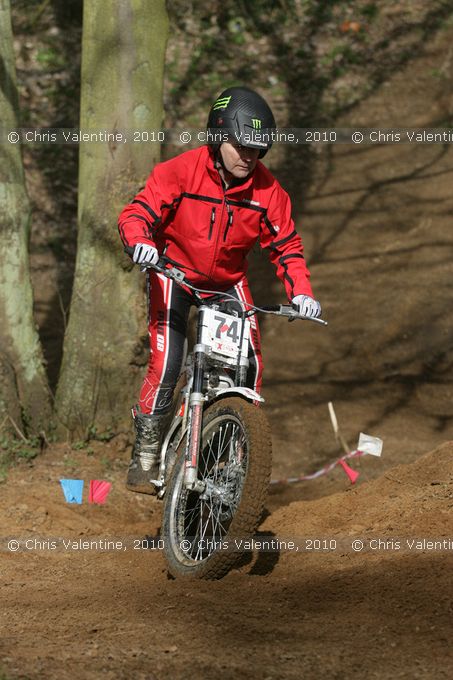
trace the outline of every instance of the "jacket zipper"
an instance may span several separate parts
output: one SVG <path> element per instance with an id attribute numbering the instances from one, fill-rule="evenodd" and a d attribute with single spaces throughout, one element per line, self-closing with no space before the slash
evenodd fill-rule
<path id="1" fill-rule="evenodd" d="M 211 240 L 214 224 L 215 223 L 216 209 L 213 207 L 211 212 L 210 223 L 208 238 L 208 240 Z"/>
<path id="2" fill-rule="evenodd" d="M 228 214 L 227 223 L 223 238 L 223 241 L 225 241 L 229 230 L 232 225 L 233 219 L 233 211 L 228 207 L 227 206 Z"/>
<path id="3" fill-rule="evenodd" d="M 222 207 L 220 217 L 218 221 L 218 227 L 216 231 L 216 235 L 214 251 L 214 255 L 208 276 L 209 278 L 212 276 L 215 266 L 219 245 L 219 237 L 221 233 L 221 228 L 225 206 L 226 204 L 225 195 L 222 202 Z"/>

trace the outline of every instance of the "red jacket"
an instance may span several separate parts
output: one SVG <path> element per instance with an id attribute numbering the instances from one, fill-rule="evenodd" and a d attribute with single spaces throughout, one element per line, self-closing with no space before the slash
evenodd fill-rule
<path id="1" fill-rule="evenodd" d="M 132 202 L 124 208 L 119 217 L 119 231 L 124 244 L 131 247 L 140 242 L 154 244 L 161 254 L 166 246 L 165 254 L 173 260 L 187 267 L 188 278 L 201 288 L 225 290 L 237 283 L 247 271 L 247 255 L 258 238 L 262 248 L 268 248 L 270 259 L 277 268 L 277 274 L 284 283 L 289 300 L 299 294 L 313 295 L 309 281 L 309 273 L 303 255 L 302 241 L 294 228 L 289 197 L 265 166 L 259 160 L 253 173 L 244 183 L 224 190 L 209 147 L 203 146 L 155 166 L 145 185 Z"/>

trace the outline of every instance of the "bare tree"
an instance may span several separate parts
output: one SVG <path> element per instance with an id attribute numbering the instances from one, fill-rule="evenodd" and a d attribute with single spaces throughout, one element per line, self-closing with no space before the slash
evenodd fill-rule
<path id="1" fill-rule="evenodd" d="M 20 144 L 8 142 L 7 134 L 18 126 L 18 104 L 10 6 L 9 0 L 0 0 L 0 119 L 3 130 L 0 148 L 0 373 L 0 423 L 6 419 L 29 432 L 33 432 L 46 427 L 50 414 L 50 401 L 39 338 L 34 324 L 32 290 L 29 272 L 28 246 L 30 219 L 30 207 L 25 184 Z"/>
<path id="2" fill-rule="evenodd" d="M 112 141 L 108 143 L 83 142 L 80 147 L 78 224 L 78 243 L 75 278 L 61 372 L 56 397 L 58 421 L 72 433 L 81 436 L 92 427 L 117 430 L 129 417 L 129 407 L 138 389 L 141 367 L 146 361 L 140 336 L 145 334 L 143 292 L 139 273 L 131 270 L 127 257 L 122 253 L 117 231 L 117 216 L 123 206 L 139 189 L 161 154 L 158 143 L 141 143 L 128 139 L 127 143 Z M 163 71 L 168 25 L 164 0 L 136 0 L 130 3 L 119 0 L 84 0 L 82 55 L 81 129 L 91 133 L 109 131 L 158 130 L 162 121 Z"/>

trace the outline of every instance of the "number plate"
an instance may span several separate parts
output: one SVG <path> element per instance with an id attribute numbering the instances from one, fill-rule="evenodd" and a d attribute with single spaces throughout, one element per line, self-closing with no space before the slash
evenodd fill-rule
<path id="1" fill-rule="evenodd" d="M 239 350 L 242 323 L 242 319 L 206 307 L 203 314 L 202 337 L 201 342 L 211 347 L 213 352 L 224 356 L 236 358 Z M 248 345 L 250 330 L 250 322 L 246 318 L 241 353 L 244 357 L 248 355 Z"/>

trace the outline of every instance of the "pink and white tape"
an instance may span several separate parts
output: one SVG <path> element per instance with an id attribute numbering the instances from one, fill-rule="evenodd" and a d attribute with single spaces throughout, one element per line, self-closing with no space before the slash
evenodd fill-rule
<path id="1" fill-rule="evenodd" d="M 347 459 L 361 456 L 368 453 L 360 450 L 355 450 L 345 454 L 345 455 L 315 472 L 307 475 L 302 475 L 295 477 L 271 480 L 271 485 L 280 484 L 289 484 L 298 482 L 311 480 L 322 476 L 328 473 L 339 464 L 344 470 L 353 485 L 356 482 L 359 476 L 359 472 L 351 468 L 346 462 Z"/>

